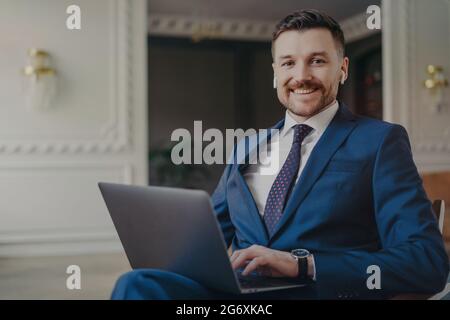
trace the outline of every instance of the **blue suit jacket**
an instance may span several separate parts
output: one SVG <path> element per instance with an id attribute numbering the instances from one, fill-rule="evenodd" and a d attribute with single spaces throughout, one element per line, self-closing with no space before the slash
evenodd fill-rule
<path id="1" fill-rule="evenodd" d="M 445 285 L 449 269 L 449 262 L 431 205 L 422 187 L 422 181 L 413 162 L 408 136 L 404 128 L 398 125 L 354 115 L 341 103 L 338 111 L 312 152 L 305 167 L 288 200 L 282 217 L 273 236 L 269 236 L 242 173 L 246 164 L 228 164 L 212 197 L 213 203 L 226 243 L 237 250 L 256 244 L 279 250 L 289 251 L 295 248 L 306 248 L 314 254 L 316 273 L 316 287 L 321 297 L 333 298 L 380 297 L 402 292 L 415 293 L 432 293 L 440 291 Z M 379 266 L 381 273 L 381 289 L 369 290 L 366 283 L 369 276 L 367 269 L 371 264 Z M 274 128 L 282 128 L 285 120 L 281 120 Z"/>

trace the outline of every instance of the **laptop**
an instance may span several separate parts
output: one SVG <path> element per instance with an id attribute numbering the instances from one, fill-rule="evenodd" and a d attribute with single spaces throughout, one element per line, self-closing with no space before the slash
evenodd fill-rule
<path id="1" fill-rule="evenodd" d="M 255 274 L 244 276 L 238 271 L 233 270 L 221 230 L 213 210 L 209 195 L 205 191 L 151 186 L 135 186 L 100 182 L 99 187 L 131 266 L 133 269 L 146 268 L 160 269 L 180 274 L 196 281 L 209 288 L 232 293 L 250 293 L 284 289 L 306 286 L 295 279 L 265 277 Z"/>

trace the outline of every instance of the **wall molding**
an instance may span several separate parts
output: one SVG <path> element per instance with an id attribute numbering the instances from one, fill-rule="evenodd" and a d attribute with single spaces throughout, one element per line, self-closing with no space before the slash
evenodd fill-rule
<path id="1" fill-rule="evenodd" d="M 61 255 L 80 254 L 92 252 L 118 252 L 123 250 L 116 232 L 113 226 L 95 227 L 61 227 L 56 225 L 52 227 L 26 228 L 15 227 L 0 230 L 0 257 L 23 256 L 54 255 Z M 3 171 L 13 174 L 13 170 L 36 172 L 40 170 L 63 170 L 66 172 L 71 169 L 92 170 L 107 169 L 116 170 L 121 174 L 118 183 L 130 184 L 134 183 L 133 170 L 133 166 L 131 163 L 117 164 L 113 163 L 81 162 L 36 162 L 32 163 L 0 162 L 0 173 Z"/>
<path id="2" fill-rule="evenodd" d="M 14 65 L 22 62 L 22 58 L 14 56 L 15 52 L 20 52 L 27 43 L 26 39 L 14 37 L 9 55 L 17 59 L 10 63 L 2 83 L 10 84 L 13 89 L 7 92 L 8 105 L 3 106 L 1 115 L 3 120 L 0 137 L 0 188 L 2 195 L 0 207 L 0 257 L 66 255 L 109 252 L 124 252 L 97 185 L 98 181 L 145 185 L 148 178 L 147 147 L 147 78 L 147 45 L 146 0 L 100 0 L 94 3 L 88 0 L 80 0 L 80 6 L 90 12 L 83 21 L 84 34 L 53 27 L 61 23 L 55 13 L 66 7 L 61 4 L 49 11 L 34 3 L 24 6 L 18 3 L 10 6 L 16 20 L 24 22 L 23 27 L 32 37 L 54 56 L 55 67 L 61 71 L 61 93 L 55 101 L 55 109 L 33 114 L 31 110 L 22 107 L 18 83 L 9 81 L 9 74 L 15 72 L 15 78 L 21 79 Z M 59 48 L 60 36 L 68 40 Z M 49 30 L 43 35 L 42 30 Z"/>
<path id="3" fill-rule="evenodd" d="M 438 159 L 435 158 L 431 159 L 429 157 L 429 153 L 416 153 L 414 157 L 414 159 L 417 165 L 418 171 L 422 173 L 435 173 L 444 171 L 448 171 L 449 167 L 449 163 L 447 162 L 449 161 L 444 158 Z"/>
<path id="4" fill-rule="evenodd" d="M 63 230 L 60 229 L 56 230 L 52 229 L 44 230 L 30 230 L 12 233 L 8 232 L 0 232 L 0 257 L 46 256 L 69 255 L 93 253 L 122 252 L 123 248 L 115 230 L 109 230 L 98 228 L 90 230 L 77 229 Z"/>
<path id="5" fill-rule="evenodd" d="M 446 153 L 450 153 L 450 142 L 440 141 L 432 142 L 426 141 L 422 141 L 417 143 L 414 145 L 414 151 L 423 152 L 427 152 Z"/>
<path id="6" fill-rule="evenodd" d="M 210 31 L 205 37 L 212 39 L 228 39 L 266 42 L 271 40 L 273 31 L 278 21 L 256 21 L 218 18 L 206 18 L 182 15 L 160 14 L 148 14 L 148 34 L 152 36 L 158 36 L 190 38 L 196 38 L 203 25 L 203 29 L 206 33 Z M 350 43 L 380 32 L 380 30 L 369 30 L 366 25 L 367 14 L 365 12 L 355 15 L 340 22 L 346 38 L 346 42 Z"/>
<path id="7" fill-rule="evenodd" d="M 396 1 L 382 1 L 383 33 L 382 47 L 383 53 L 383 110 L 384 120 L 391 122 L 396 122 L 402 124 L 408 131 L 410 124 L 406 107 L 410 105 L 410 97 L 408 93 L 410 86 L 410 73 L 409 64 L 411 60 L 411 52 L 409 49 L 409 42 L 410 38 L 408 30 L 409 26 L 409 14 L 405 0 L 400 0 Z"/>
<path id="8" fill-rule="evenodd" d="M 12 155 L 37 154 L 89 154 L 120 153 L 129 150 L 132 146 L 132 127 L 133 85 L 133 56 L 132 51 L 133 45 L 132 14 L 133 0 L 112 0 L 109 7 L 110 13 L 111 46 L 110 51 L 113 56 L 110 66 L 112 75 L 110 82 L 110 119 L 100 128 L 98 137 L 90 140 L 48 140 L 44 141 L 33 138 L 29 139 L 12 139 L 0 141 L 0 154 Z"/>
<path id="9" fill-rule="evenodd" d="M 441 133 L 434 136 L 429 135 L 423 118 L 424 114 L 422 108 L 428 104 L 429 100 L 424 98 L 427 93 L 418 86 L 422 80 L 417 68 L 423 62 L 419 61 L 419 44 L 417 34 L 418 24 L 415 17 L 420 14 L 417 1 L 399 0 L 395 1 L 382 1 L 383 27 L 383 92 L 384 120 L 400 124 L 406 128 L 410 135 L 412 148 L 418 166 L 421 170 L 432 171 L 448 168 L 448 157 L 450 153 L 450 126 L 444 127 Z M 431 116 L 435 120 L 440 116 L 448 116 L 448 112 Z M 447 6 L 450 13 L 450 0 L 445 0 L 444 2 Z"/>
<path id="10" fill-rule="evenodd" d="M 420 127 L 420 118 L 417 117 L 418 112 L 416 112 L 416 117 L 412 116 L 416 134 L 415 135 L 416 141 L 414 148 L 415 151 L 420 152 L 426 152 L 446 154 L 446 159 L 448 162 L 448 156 L 450 153 L 450 125 L 443 129 L 442 136 L 439 140 L 434 137 L 433 141 L 423 139 L 422 132 L 423 128 Z M 411 31 L 409 32 L 412 53 L 411 54 L 411 59 L 409 67 L 417 66 L 415 53 L 417 44 L 414 36 L 415 32 Z M 416 2 L 412 0 L 410 8 L 410 17 L 416 13 Z M 450 107 L 447 102 L 447 108 L 441 111 L 441 116 L 448 116 L 449 113 L 448 108 Z M 415 94 L 415 101 L 422 101 L 421 99 L 425 93 L 421 95 L 412 92 L 411 95 Z M 450 0 L 445 0 L 448 12 L 450 17 Z M 410 30 L 414 30 L 415 25 L 411 18 L 410 19 Z M 417 78 L 413 72 L 413 79 L 409 80 L 416 84 Z M 450 66 L 450 59 L 448 62 L 448 66 Z M 435 115 L 439 117 L 439 114 Z"/>
<path id="11" fill-rule="evenodd" d="M 112 169 L 116 169 L 122 171 L 122 179 L 120 182 L 124 184 L 130 184 L 134 183 L 133 170 L 133 166 L 130 162 L 122 163 L 109 163 L 86 161 L 73 162 L 53 161 L 36 161 L 32 162 L 2 161 L 0 164 L 0 172 L 5 169 L 9 174 L 11 170 L 34 170 L 38 171 L 44 169 L 61 169 L 65 170 L 74 169 Z"/>

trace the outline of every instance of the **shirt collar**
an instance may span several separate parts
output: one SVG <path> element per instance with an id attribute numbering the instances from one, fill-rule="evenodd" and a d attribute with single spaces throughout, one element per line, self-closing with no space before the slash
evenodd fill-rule
<path id="1" fill-rule="evenodd" d="M 333 118 L 337 111 L 339 106 L 337 99 L 327 107 L 319 113 L 307 119 L 302 122 L 298 122 L 291 116 L 287 110 L 285 114 L 285 120 L 283 128 L 280 134 L 284 137 L 287 133 L 291 131 L 290 129 L 294 126 L 298 124 L 305 124 L 311 127 L 315 133 L 315 131 L 322 133 L 326 128 Z"/>

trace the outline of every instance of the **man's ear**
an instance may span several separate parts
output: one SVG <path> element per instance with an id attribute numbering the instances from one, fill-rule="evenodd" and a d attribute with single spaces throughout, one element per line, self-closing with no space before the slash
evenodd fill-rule
<path id="1" fill-rule="evenodd" d="M 348 77 L 349 57 L 344 57 L 343 60 L 341 67 L 342 76 L 340 81 L 342 85 Z"/>

